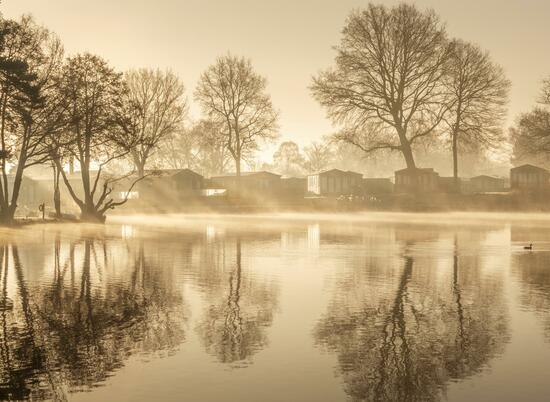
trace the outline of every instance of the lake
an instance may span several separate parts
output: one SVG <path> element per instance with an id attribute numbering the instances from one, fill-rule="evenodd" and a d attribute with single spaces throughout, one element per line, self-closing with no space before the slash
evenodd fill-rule
<path id="1" fill-rule="evenodd" d="M 185 216 L 178 215 L 114 217 L 105 225 L 50 224 L 0 229 L 0 400 L 139 401 L 513 401 L 548 401 L 550 390 L 550 221 L 549 215 L 443 214 L 360 214 L 348 215 Z M 534 250 L 523 250 L 531 242 Z"/>

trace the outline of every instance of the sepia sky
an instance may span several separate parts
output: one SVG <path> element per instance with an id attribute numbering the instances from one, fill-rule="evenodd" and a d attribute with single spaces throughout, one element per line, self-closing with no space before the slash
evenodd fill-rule
<path id="1" fill-rule="evenodd" d="M 69 54 L 85 51 L 100 54 L 120 70 L 136 67 L 150 67 L 171 68 L 180 76 L 187 88 L 187 95 L 192 104 L 192 93 L 200 73 L 220 55 L 228 51 L 252 58 L 255 69 L 269 79 L 269 90 L 276 108 L 280 110 L 282 139 L 292 139 L 302 145 L 334 131 L 308 90 L 312 75 L 331 64 L 334 56 L 333 46 L 339 42 L 340 31 L 350 10 L 368 3 L 360 0 L 157 0 L 3 0 L 0 9 L 6 17 L 15 18 L 24 13 L 29 13 L 60 36 Z M 422 8 L 433 7 L 447 24 L 450 35 L 476 42 L 491 52 L 493 59 L 502 65 L 513 83 L 509 122 L 519 113 L 531 107 L 537 95 L 541 80 L 550 73 L 550 53 L 548 43 L 550 36 L 550 0 L 419 0 L 411 2 Z M 198 106 L 191 104 L 191 116 L 199 116 Z M 381 0 L 377 2 L 392 5 L 399 1 Z"/>

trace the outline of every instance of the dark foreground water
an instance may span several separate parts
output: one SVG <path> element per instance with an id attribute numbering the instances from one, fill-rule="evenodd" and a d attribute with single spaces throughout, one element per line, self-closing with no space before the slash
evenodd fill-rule
<path id="1" fill-rule="evenodd" d="M 550 394 L 550 217 L 463 215 L 366 215 L 328 218 L 311 216 L 261 217 L 187 217 L 119 218 L 104 226 L 52 225 L 0 230 L 0 399 L 119 401 L 384 401 L 549 401 Z M 533 252 L 522 249 L 527 243 L 535 243 Z"/>

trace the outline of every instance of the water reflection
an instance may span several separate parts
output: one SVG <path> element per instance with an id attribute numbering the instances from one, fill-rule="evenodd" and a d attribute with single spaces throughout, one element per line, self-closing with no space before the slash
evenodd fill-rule
<path id="1" fill-rule="evenodd" d="M 518 232 L 508 224 L 444 225 L 422 223 L 330 221 L 216 218 L 182 219 L 161 229 L 152 225 L 50 226 L 8 232 L 0 230 L 0 399 L 62 399 L 127 400 L 130 385 L 133 399 L 158 400 L 227 400 L 231 401 L 292 400 L 438 401 L 457 390 L 451 383 L 475 378 L 481 382 L 499 363 L 507 368 L 518 361 L 516 356 L 506 357 L 517 333 L 518 304 L 537 313 L 531 320 L 546 323 L 545 335 L 550 339 L 550 275 L 545 263 L 550 257 L 550 233 Z M 535 236 L 536 252 L 525 252 L 519 244 Z"/>
<path id="2" fill-rule="evenodd" d="M 404 243 L 402 255 L 389 259 L 370 254 L 365 257 L 362 270 L 353 272 L 353 280 L 339 280 L 334 290 L 335 294 L 327 312 L 315 329 L 314 336 L 319 344 L 337 354 L 340 372 L 343 378 L 346 393 L 354 400 L 377 401 L 433 401 L 440 400 L 449 382 L 467 377 L 480 371 L 492 358 L 502 353 L 509 336 L 507 313 L 503 299 L 502 278 L 485 275 L 480 257 L 461 256 L 455 235 L 450 258 L 435 259 L 411 252 L 417 245 L 409 239 Z M 379 239 L 377 246 L 383 248 L 383 239 Z M 426 233 L 429 241 L 435 241 Z"/>
<path id="3" fill-rule="evenodd" d="M 254 354 L 268 345 L 268 330 L 272 323 L 277 304 L 278 291 L 277 283 L 270 278 L 262 278 L 261 271 L 252 261 L 258 253 L 263 254 L 265 250 L 280 246 L 281 233 L 278 229 L 270 228 L 266 230 L 249 230 L 233 226 L 227 227 L 210 222 L 201 224 L 193 224 L 174 233 L 161 231 L 155 232 L 147 240 L 145 248 L 147 255 L 156 257 L 165 270 L 176 266 L 180 275 L 177 279 L 183 285 L 191 286 L 198 294 L 198 312 L 194 320 L 193 327 L 204 350 L 218 361 L 234 367 L 244 367 L 251 364 Z"/>
<path id="4" fill-rule="evenodd" d="M 2 274 L 2 305 L 7 305 L 11 299 L 13 308 L 3 310 L 0 316 L 0 357 L 2 361 L 0 369 L 0 399 L 65 399 L 67 392 L 86 388 L 104 381 L 134 353 L 152 353 L 174 350 L 183 340 L 184 305 L 181 293 L 174 287 L 172 278 L 165 277 L 170 271 L 157 269 L 151 266 L 145 257 L 142 245 L 129 249 L 122 244 L 110 244 L 86 237 L 73 241 L 62 242 L 56 233 L 53 244 L 51 271 L 38 283 L 27 282 L 27 269 L 23 265 L 21 255 L 32 250 L 12 243 L 2 245 L 0 270 Z M 115 259 L 125 268 L 116 272 Z"/>
<path id="5" fill-rule="evenodd" d="M 530 228 L 522 227 L 512 227 L 511 236 L 512 242 L 516 245 L 512 256 L 511 267 L 520 284 L 520 303 L 523 308 L 534 312 L 542 325 L 546 342 L 550 342 L 550 270 L 549 266 L 550 256 L 550 230 L 545 227 Z M 530 243 L 534 243 L 533 250 L 524 250 L 523 246 Z"/>
<path id="6" fill-rule="evenodd" d="M 525 252 L 514 255 L 512 262 L 514 271 L 519 277 L 521 284 L 521 302 L 523 306 L 535 312 L 542 324 L 545 337 L 547 342 L 550 342 L 550 269 L 549 265 L 550 257 L 550 252 L 546 251 L 540 252 Z"/>
<path id="7" fill-rule="evenodd" d="M 207 294 L 208 302 L 203 318 L 197 327 L 197 331 L 208 353 L 214 356 L 222 363 L 231 363 L 235 366 L 245 366 L 250 363 L 250 359 L 254 353 L 266 346 L 268 342 L 266 330 L 272 324 L 274 310 L 276 306 L 276 290 L 272 281 L 262 284 L 247 276 L 243 271 L 242 248 L 242 239 L 238 237 L 233 240 L 229 239 L 229 244 L 234 245 L 234 253 L 224 253 L 224 257 L 218 265 L 213 268 L 217 270 L 217 281 L 209 281 Z M 224 252 L 230 251 L 224 248 Z"/>

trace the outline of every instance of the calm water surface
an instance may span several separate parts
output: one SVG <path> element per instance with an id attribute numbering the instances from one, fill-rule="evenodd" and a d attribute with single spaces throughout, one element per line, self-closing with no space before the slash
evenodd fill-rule
<path id="1" fill-rule="evenodd" d="M 252 217 L 118 217 L 106 225 L 49 225 L 0 230 L 0 399 L 4 400 L 145 401 L 507 401 L 548 401 L 550 392 L 550 218 L 528 218 L 427 215 L 374 215 L 326 219 L 312 216 Z M 535 243 L 534 251 L 522 250 L 526 243 Z"/>

